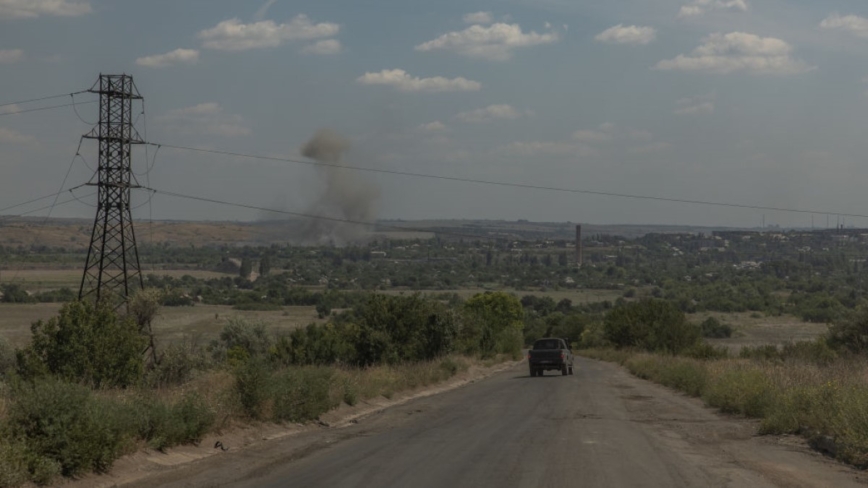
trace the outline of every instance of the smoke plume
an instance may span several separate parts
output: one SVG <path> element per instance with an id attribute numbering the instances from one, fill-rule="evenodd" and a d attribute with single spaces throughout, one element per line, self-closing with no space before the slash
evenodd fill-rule
<path id="1" fill-rule="evenodd" d="M 376 219 L 377 204 L 380 196 L 379 188 L 361 177 L 358 172 L 342 170 L 333 166 L 342 164 L 343 157 L 350 145 L 348 140 L 329 129 L 320 129 L 300 150 L 304 156 L 329 165 L 317 166 L 324 183 L 324 187 L 320 194 L 309 208 L 307 213 L 356 222 L 368 222 L 373 223 Z M 363 239 L 367 226 L 337 221 L 309 219 L 302 226 L 299 240 L 303 244 L 331 244 L 340 246 Z"/>

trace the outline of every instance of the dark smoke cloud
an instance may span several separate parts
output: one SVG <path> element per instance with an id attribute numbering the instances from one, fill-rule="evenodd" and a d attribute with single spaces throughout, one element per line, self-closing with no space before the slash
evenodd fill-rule
<path id="1" fill-rule="evenodd" d="M 320 194 L 308 209 L 307 213 L 338 219 L 343 219 L 358 222 L 375 222 L 377 214 L 377 205 L 380 195 L 379 188 L 361 177 L 358 172 L 343 170 L 330 166 L 318 166 L 318 171 L 323 179 L 325 186 Z M 332 244 L 340 246 L 365 239 L 369 226 L 332 221 L 311 219 L 304 222 L 297 240 L 300 244 Z M 330 129 L 321 129 L 300 149 L 304 156 L 329 165 L 342 165 L 343 156 L 350 147 L 349 141 Z"/>

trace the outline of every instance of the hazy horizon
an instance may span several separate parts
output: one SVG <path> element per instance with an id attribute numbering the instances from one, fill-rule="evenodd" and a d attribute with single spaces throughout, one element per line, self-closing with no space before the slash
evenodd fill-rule
<path id="1" fill-rule="evenodd" d="M 815 211 L 814 228 L 824 228 L 828 214 L 868 214 L 868 197 L 859 183 L 868 173 L 861 161 L 868 147 L 863 131 L 868 123 L 868 69 L 861 66 L 868 40 L 868 5 L 851 0 L 825 2 L 728 0 L 449 1 L 413 4 L 391 0 L 374 3 L 205 0 L 122 3 L 99 0 L 0 0 L 0 104 L 88 89 L 100 73 L 131 73 L 145 99 L 146 115 L 137 119 L 138 131 L 151 142 L 298 159 L 306 141 L 326 127 L 348 141 L 341 164 L 445 176 L 618 193 Z M 488 219 L 546 221 L 622 222 L 602 225 L 671 225 L 749 227 L 772 226 L 811 228 L 812 215 L 540 191 L 339 170 L 340 189 L 329 189 L 335 175 L 308 166 L 161 149 L 145 176 L 156 149 L 139 147 L 132 158 L 140 183 L 162 190 L 296 212 L 319 208 L 331 217 L 355 210 L 352 205 L 332 205 L 335 194 L 371 199 L 363 217 L 377 219 Z M 96 118 L 96 104 L 11 115 L 15 111 L 69 103 L 69 97 L 0 108 L 0 209 L 58 190 L 82 135 Z M 135 195 L 136 219 L 256 220 L 263 212 L 155 195 L 151 208 L 144 193 Z M 65 189 L 88 181 L 96 161 L 96 145 L 86 141 L 74 162 Z M 75 202 L 54 209 L 52 216 L 89 218 L 94 208 Z M 864 218 L 847 218 L 848 225 L 868 226 Z M 95 95 L 77 95 L 76 104 L 96 100 Z M 44 200 L 14 212 L 45 206 Z M 75 192 L 86 202 L 89 189 Z"/>

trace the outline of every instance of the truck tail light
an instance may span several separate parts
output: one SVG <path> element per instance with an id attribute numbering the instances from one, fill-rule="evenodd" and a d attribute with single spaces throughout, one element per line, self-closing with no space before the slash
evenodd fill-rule
<path id="1" fill-rule="evenodd" d="M 527 359 L 530 360 L 531 358 L 531 354 L 532 353 L 528 352 Z"/>
<path id="2" fill-rule="evenodd" d="M 562 351 L 560 354 L 560 356 L 562 360 L 565 359 L 565 355 Z"/>

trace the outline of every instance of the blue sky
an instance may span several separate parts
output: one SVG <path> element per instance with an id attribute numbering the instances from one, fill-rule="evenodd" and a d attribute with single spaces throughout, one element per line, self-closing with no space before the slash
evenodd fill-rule
<path id="1" fill-rule="evenodd" d="M 187 0 L 0 0 L 0 103 L 87 89 L 100 73 L 132 73 L 147 105 L 138 129 L 153 142 L 297 158 L 301 147 L 319 128 L 331 128 L 351 141 L 346 163 L 442 175 L 679 198 L 868 214 L 868 196 L 865 192 L 868 115 L 868 4 L 852 1 L 671 0 L 355 2 Z M 489 218 L 620 223 L 758 225 L 765 213 L 766 222 L 798 226 L 810 225 L 810 216 L 500 188 L 351 172 L 350 180 L 376 189 L 375 205 L 381 218 Z M 163 148 L 148 179 L 153 188 L 303 212 L 320 197 L 328 179 L 311 167 L 197 154 Z M 70 109 L 7 115 L 1 114 L 68 101 L 62 100 L 0 109 L 0 208 L 57 190 L 88 122 L 96 119 L 95 104 L 76 107 L 83 121 Z M 155 219 L 260 219 L 260 212 L 179 201 L 159 195 L 152 201 Z M 94 145 L 86 142 L 73 166 L 67 188 L 88 180 L 97 156 Z M 56 216 L 89 216 L 94 209 L 78 203 L 56 209 Z M 139 172 L 146 170 L 145 152 L 139 149 L 133 160 Z"/>

